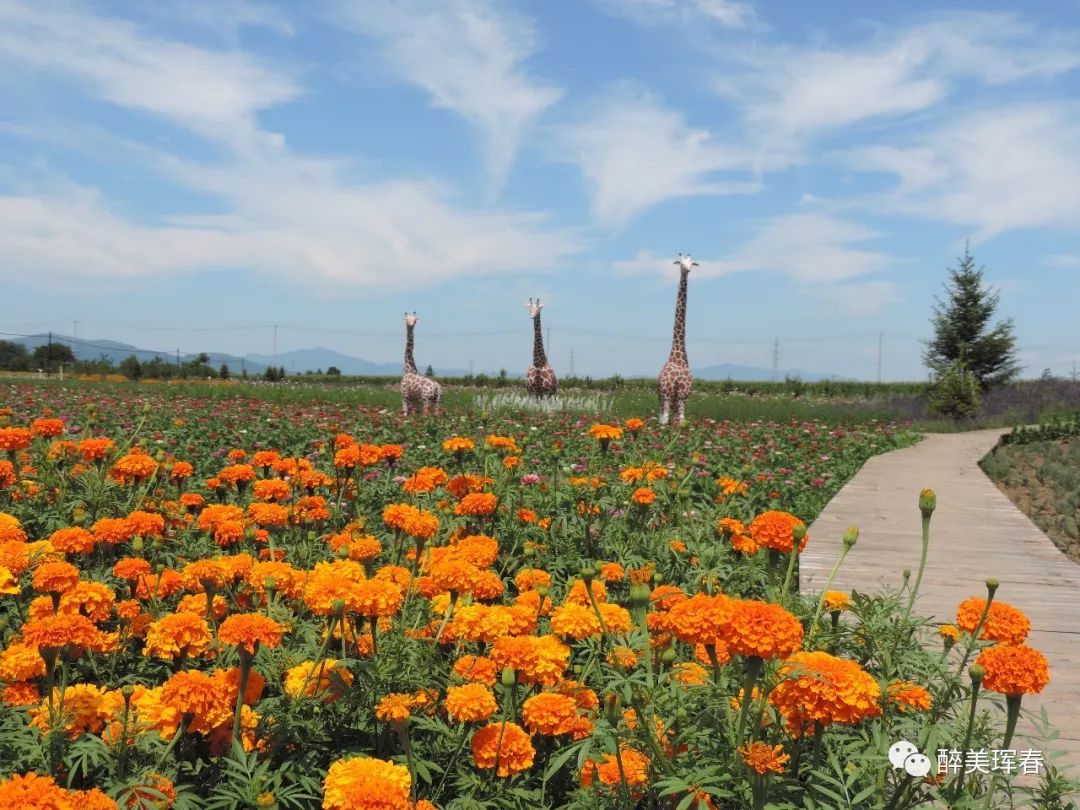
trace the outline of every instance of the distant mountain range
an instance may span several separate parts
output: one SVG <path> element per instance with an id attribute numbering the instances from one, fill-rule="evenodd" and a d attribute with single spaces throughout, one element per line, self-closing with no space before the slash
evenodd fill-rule
<path id="1" fill-rule="evenodd" d="M 271 365 L 284 367 L 287 372 L 295 374 L 337 367 L 345 375 L 396 376 L 402 372 L 401 362 L 379 363 L 347 355 L 322 346 L 279 353 L 276 357 L 263 354 L 250 354 L 243 357 L 217 352 L 207 352 L 210 366 L 217 368 L 224 364 L 233 375 L 245 371 L 250 375 L 261 375 Z M 52 342 L 68 345 L 79 360 L 95 360 L 104 356 L 117 365 L 132 354 L 140 360 L 151 360 L 156 356 L 164 360 L 176 360 L 175 352 L 148 350 L 130 344 L 104 339 L 85 340 L 53 333 Z M 707 380 L 765 381 L 773 379 L 773 370 L 766 368 L 733 364 L 721 364 L 693 368 L 694 377 Z M 844 378 L 838 375 L 810 372 L 799 369 L 779 371 L 779 377 L 792 376 L 807 381 Z M 49 335 L 39 334 L 13 340 L 31 350 L 48 343 Z M 458 377 L 468 375 L 468 370 L 457 368 L 435 368 L 436 376 Z M 181 363 L 193 360 L 198 355 L 180 353 Z M 509 374 L 515 379 L 523 376 L 520 371 Z M 498 372 L 486 371 L 487 376 L 497 376 Z"/>

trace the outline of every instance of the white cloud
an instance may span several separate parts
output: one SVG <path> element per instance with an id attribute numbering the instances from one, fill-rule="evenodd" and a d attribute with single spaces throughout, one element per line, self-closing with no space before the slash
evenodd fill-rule
<path id="1" fill-rule="evenodd" d="M 47 72 L 77 79 L 95 98 L 169 119 L 205 137 L 238 148 L 260 148 L 281 138 L 258 130 L 256 113 L 294 98 L 299 89 L 290 78 L 262 64 L 249 54 L 237 51 L 217 51 L 147 34 L 129 22 L 76 10 L 66 5 L 25 3 L 20 0 L 0 0 L 0 63 L 6 62 L 12 70 Z"/>
<path id="2" fill-rule="evenodd" d="M 530 76 L 523 65 L 540 47 L 532 22 L 487 0 L 443 0 L 437 4 L 418 0 L 339 0 L 337 17 L 345 27 L 380 42 L 387 68 L 430 93 L 432 106 L 453 111 L 480 131 L 491 193 L 501 189 L 509 175 L 519 144 L 543 112 L 560 100 L 562 90 Z"/>
<path id="3" fill-rule="evenodd" d="M 168 15 L 195 23 L 215 32 L 222 32 L 232 35 L 245 28 L 258 28 L 272 31 L 281 35 L 290 36 L 296 32 L 293 23 L 281 9 L 268 3 L 258 2 L 254 0 L 186 0 L 182 3 L 163 5 L 149 8 L 150 12 Z"/>
<path id="4" fill-rule="evenodd" d="M 1057 254 L 1047 258 L 1044 264 L 1051 267 L 1073 268 L 1080 267 L 1080 254 Z"/>
<path id="5" fill-rule="evenodd" d="M 752 4 L 738 0 L 593 0 L 606 13 L 631 19 L 639 23 L 647 25 L 660 23 L 665 24 L 679 23 L 694 24 L 703 20 L 716 23 L 725 27 L 738 29 L 747 27 L 755 18 Z"/>
<path id="6" fill-rule="evenodd" d="M 801 47 L 755 43 L 754 47 L 736 51 L 727 48 L 717 56 L 724 61 L 713 83 L 718 93 L 738 104 L 752 130 L 766 133 L 766 143 L 783 143 L 882 119 L 901 117 L 933 108 L 954 92 L 960 79 L 973 78 L 988 84 L 1003 84 L 1031 78 L 1056 76 L 1080 67 L 1080 40 L 1075 33 L 1045 31 L 1012 14 L 961 13 L 900 29 L 882 30 L 859 44 Z"/>
<path id="7" fill-rule="evenodd" d="M 696 258 L 700 266 L 693 271 L 696 277 L 711 278 L 741 272 L 777 272 L 791 279 L 807 292 L 848 313 L 861 314 L 880 311 L 895 299 L 897 288 L 891 281 L 864 278 L 887 269 L 893 261 L 889 255 L 861 247 L 863 243 L 877 238 L 881 234 L 856 223 L 821 213 L 797 213 L 777 217 L 765 222 L 750 239 L 730 254 Z M 665 256 L 649 251 L 642 251 L 632 258 L 615 262 L 612 267 L 621 275 L 660 274 L 667 277 L 676 275 L 671 256 Z"/>
<path id="8" fill-rule="evenodd" d="M 707 130 L 690 127 L 681 114 L 663 107 L 655 97 L 623 87 L 611 97 L 598 102 L 585 119 L 555 127 L 552 149 L 556 157 L 579 167 L 591 187 L 593 215 L 606 226 L 620 227 L 640 212 L 664 200 L 692 196 L 745 193 L 759 190 L 759 184 L 749 176 L 750 159 L 745 151 L 717 142 Z M 739 178 L 730 177 L 731 172 L 739 172 Z"/>
<path id="9" fill-rule="evenodd" d="M 1010 230 L 1046 226 L 1080 228 L 1080 156 L 1075 149 L 1080 140 L 1080 113 L 1070 105 L 1050 104 L 993 108 L 965 114 L 905 145 L 852 150 L 845 159 L 854 167 L 894 175 L 899 183 L 892 193 L 875 199 L 875 204 L 888 211 L 945 221 L 978 229 L 977 238 L 985 239 Z"/>

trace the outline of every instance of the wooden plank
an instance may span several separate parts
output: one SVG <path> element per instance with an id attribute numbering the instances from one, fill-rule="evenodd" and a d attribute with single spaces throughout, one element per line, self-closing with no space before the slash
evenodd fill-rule
<path id="1" fill-rule="evenodd" d="M 841 537 L 848 526 L 859 526 L 860 536 L 831 587 L 872 593 L 885 585 L 899 587 L 903 569 L 917 570 L 921 549 L 921 520 L 917 504 L 920 490 L 931 487 L 937 495 L 937 508 L 931 522 L 931 539 L 916 611 L 939 622 L 953 622 L 957 605 L 970 596 L 986 597 L 985 580 L 992 576 L 1001 582 L 996 598 L 1021 608 L 1033 622 L 1029 642 L 1050 660 L 1051 682 L 1041 695 L 1025 697 L 1024 708 L 1037 714 L 1043 706 L 1061 736 L 1052 747 L 1066 752 L 1059 762 L 1076 775 L 1080 765 L 1080 567 L 1067 558 L 983 473 L 977 463 L 997 444 L 1004 431 L 992 430 L 953 434 L 928 434 L 918 445 L 874 457 L 846 484 L 809 529 L 810 542 L 800 561 L 800 584 L 805 592 L 823 588 L 841 549 Z M 1017 732 L 1024 737 L 1032 728 L 1024 718 Z"/>

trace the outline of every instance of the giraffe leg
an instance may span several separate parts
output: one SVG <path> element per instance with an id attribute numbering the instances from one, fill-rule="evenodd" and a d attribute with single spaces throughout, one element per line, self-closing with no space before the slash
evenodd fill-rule
<path id="1" fill-rule="evenodd" d="M 666 399 L 661 399 L 660 406 L 659 422 L 662 426 L 668 424 L 669 418 L 669 401 Z"/>
<path id="2" fill-rule="evenodd" d="M 684 421 L 685 415 L 685 400 L 679 400 L 676 404 L 674 421 L 676 424 L 680 424 Z"/>

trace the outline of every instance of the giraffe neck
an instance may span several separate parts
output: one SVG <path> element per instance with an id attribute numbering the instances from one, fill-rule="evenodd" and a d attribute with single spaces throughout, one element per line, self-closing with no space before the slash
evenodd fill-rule
<path id="1" fill-rule="evenodd" d="M 413 356 L 414 334 L 414 326 L 407 324 L 407 335 L 404 359 L 404 371 L 417 373 L 417 368 Z"/>
<path id="2" fill-rule="evenodd" d="M 547 365 L 547 361 L 542 339 L 541 318 L 539 311 L 533 319 L 534 329 L 534 338 L 533 365 L 538 368 L 542 368 Z"/>
<path id="3" fill-rule="evenodd" d="M 688 271 L 682 270 L 681 274 L 676 306 L 672 347 L 669 360 L 680 362 L 684 364 L 688 362 L 685 343 L 686 325 L 686 312 Z"/>

